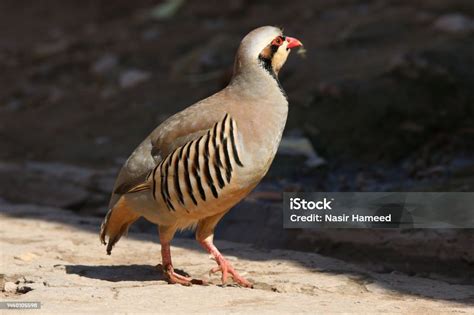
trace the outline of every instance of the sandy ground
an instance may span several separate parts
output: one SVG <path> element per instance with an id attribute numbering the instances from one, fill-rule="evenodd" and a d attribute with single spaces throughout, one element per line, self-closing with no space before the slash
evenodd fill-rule
<path id="1" fill-rule="evenodd" d="M 223 252 L 243 274 L 255 284 L 255 289 L 246 289 L 230 285 L 224 287 L 220 285 L 218 276 L 211 276 L 209 285 L 187 287 L 167 284 L 155 266 L 160 260 L 156 236 L 134 234 L 120 241 L 110 257 L 105 254 L 105 248 L 99 244 L 97 232 L 99 221 L 94 218 L 84 218 L 63 210 L 29 205 L 13 205 L 2 203 L 1 208 L 1 227 L 0 231 L 2 283 L 1 301 L 41 301 L 41 311 L 27 311 L 31 313 L 107 312 L 206 313 L 214 312 L 239 313 L 348 313 L 415 313 L 419 314 L 452 313 L 474 314 L 474 286 L 454 285 L 438 280 L 431 280 L 394 273 L 378 274 L 351 265 L 341 261 L 324 257 L 316 254 L 278 250 L 260 250 L 249 245 L 226 242 L 216 242 Z M 208 270 L 215 264 L 192 240 L 176 239 L 172 251 L 175 266 L 194 277 L 208 278 Z"/>

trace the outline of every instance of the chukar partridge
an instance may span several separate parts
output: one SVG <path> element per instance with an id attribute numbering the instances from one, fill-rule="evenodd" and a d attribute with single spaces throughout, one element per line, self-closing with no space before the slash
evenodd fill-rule
<path id="1" fill-rule="evenodd" d="M 250 193 L 267 172 L 276 153 L 287 118 L 288 100 L 278 80 L 278 74 L 285 62 L 291 49 L 302 45 L 299 40 L 283 35 L 281 30 L 275 27 L 265 26 L 251 31 L 242 41 L 236 55 L 232 79 L 224 89 L 170 117 L 159 126 L 138 146 L 125 163 L 117 178 L 107 214 L 102 224 L 100 235 L 102 243 L 107 245 L 107 254 L 111 253 L 112 248 L 133 222 L 142 216 L 158 226 L 161 248 L 163 272 L 168 282 L 188 285 L 197 281 L 176 273 L 173 268 L 170 251 L 170 242 L 178 229 L 195 228 L 197 241 L 214 257 L 218 265 L 210 272 L 222 272 L 221 280 L 225 284 L 229 274 L 240 286 L 251 287 L 250 283 L 239 275 L 213 244 L 213 232 L 216 225 L 229 209 Z"/>

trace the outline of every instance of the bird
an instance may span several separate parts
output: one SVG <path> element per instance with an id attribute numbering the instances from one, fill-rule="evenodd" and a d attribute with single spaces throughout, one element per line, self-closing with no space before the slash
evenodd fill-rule
<path id="1" fill-rule="evenodd" d="M 170 244 L 176 232 L 187 228 L 195 229 L 195 238 L 218 264 L 209 273 L 221 272 L 221 282 L 226 285 L 229 275 L 237 285 L 251 288 L 253 284 L 240 275 L 214 245 L 214 230 L 217 224 L 230 209 L 249 194 L 265 176 L 276 154 L 286 124 L 288 112 L 288 99 L 278 79 L 278 75 L 292 49 L 303 46 L 300 40 L 284 35 L 280 27 L 264 26 L 250 31 L 242 40 L 236 53 L 232 76 L 227 86 L 218 92 L 188 107 L 165 120 L 142 141 L 126 161 L 120 171 L 115 182 L 108 210 L 100 229 L 100 239 L 109 255 L 114 245 L 128 230 L 131 224 L 141 217 L 157 225 L 161 247 L 162 271 L 167 283 L 186 285 L 207 283 L 175 271 L 171 258 Z"/>

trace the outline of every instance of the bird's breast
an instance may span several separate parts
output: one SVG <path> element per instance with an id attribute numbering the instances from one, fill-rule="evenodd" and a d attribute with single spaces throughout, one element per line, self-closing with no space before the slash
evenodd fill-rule
<path id="1" fill-rule="evenodd" d="M 245 171 L 249 176 L 254 176 L 258 182 L 266 173 L 271 165 L 280 144 L 284 128 L 287 120 L 288 108 L 286 100 L 274 103 L 263 104 L 255 109 L 253 115 L 248 119 L 239 122 L 243 146 L 245 164 L 249 166 Z"/>

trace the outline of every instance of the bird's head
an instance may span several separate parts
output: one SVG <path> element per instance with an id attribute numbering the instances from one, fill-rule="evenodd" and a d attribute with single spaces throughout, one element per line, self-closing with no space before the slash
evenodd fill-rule
<path id="1" fill-rule="evenodd" d="M 264 26 L 254 30 L 245 36 L 241 43 L 237 53 L 234 69 L 234 74 L 237 74 L 248 69 L 255 69 L 255 67 L 259 67 L 264 70 L 269 72 L 273 76 L 277 76 L 280 70 L 286 61 L 291 49 L 302 46 L 302 44 L 298 39 L 283 35 L 282 30 L 276 27 L 268 26 Z"/>

